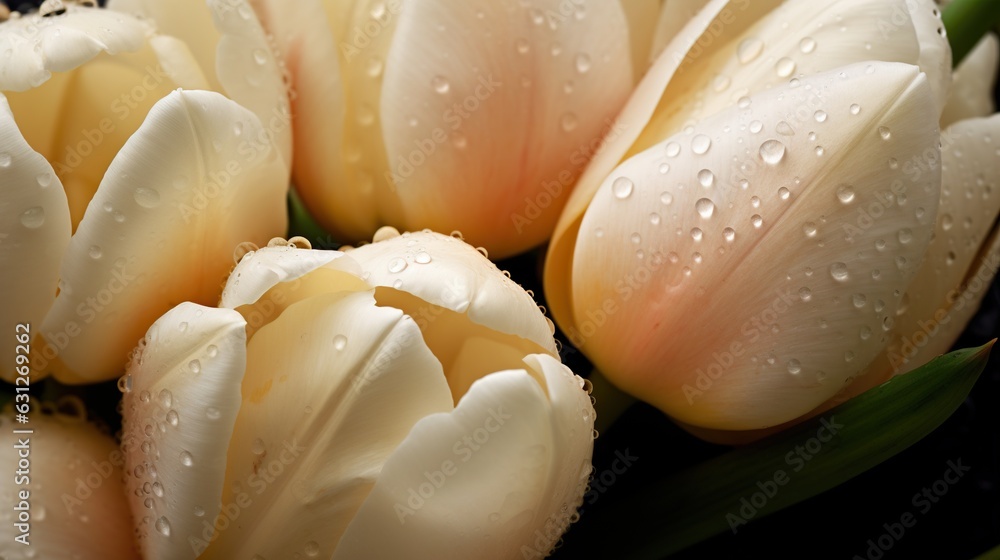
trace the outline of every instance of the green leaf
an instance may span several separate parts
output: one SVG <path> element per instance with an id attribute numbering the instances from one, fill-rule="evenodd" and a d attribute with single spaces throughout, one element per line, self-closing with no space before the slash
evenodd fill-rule
<path id="1" fill-rule="evenodd" d="M 953 66 L 957 66 L 974 47 L 983 36 L 993 28 L 1000 24 L 1000 3 L 995 0 L 955 0 L 947 6 L 942 14 L 942 18 L 952 50 L 953 58 Z"/>
<path id="2" fill-rule="evenodd" d="M 683 472 L 670 475 L 606 507 L 589 511 L 573 529 L 560 556 L 571 558 L 580 556 L 637 559 L 658 559 L 723 532 L 741 529 L 747 523 L 829 490 L 883 462 L 923 438 L 947 419 L 961 405 L 985 366 L 993 341 L 982 347 L 953 352 L 868 391 L 825 413 L 765 439 L 722 455 Z M 746 519 L 741 511 L 742 501 L 757 493 L 771 496 Z M 614 535 L 636 535 L 628 539 L 608 538 Z"/>

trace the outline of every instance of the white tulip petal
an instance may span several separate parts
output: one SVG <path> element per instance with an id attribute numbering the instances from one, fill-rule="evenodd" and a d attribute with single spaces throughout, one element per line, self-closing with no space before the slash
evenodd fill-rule
<path id="1" fill-rule="evenodd" d="M 138 560 L 140 555 L 134 550 L 129 511 L 121 481 L 123 458 L 112 438 L 81 419 L 61 416 L 47 416 L 36 410 L 31 415 L 29 425 L 15 424 L 7 413 L 0 420 L 0 430 L 4 434 L 0 458 L 11 470 L 0 485 L 0 497 L 5 505 L 4 521 L 0 527 L 0 557 L 10 560 L 73 558 L 98 558 L 110 560 Z M 30 484 L 16 484 L 14 471 L 19 459 L 19 440 L 29 440 Z M 23 533 L 16 528 L 17 516 L 22 512 L 30 515 L 30 531 L 22 536 L 30 546 L 14 540 Z M 19 492 L 29 492 L 27 511 L 17 508 L 22 500 Z M 17 429 L 33 429 L 30 435 L 11 434 Z"/>
<path id="2" fill-rule="evenodd" d="M 149 29 L 144 23 L 134 18 L 106 10 L 69 5 L 65 14 L 51 17 L 43 17 L 33 14 L 0 23 L 0 50 L 7 53 L 5 62 L 0 71 L 0 91 L 24 91 L 38 86 L 48 80 L 54 72 L 64 72 L 75 68 L 90 60 L 102 52 L 115 53 L 136 51 L 142 46 Z"/>
<path id="3" fill-rule="evenodd" d="M 511 255 L 543 242 L 548 236 L 572 185 L 605 133 L 613 130 L 612 118 L 624 102 L 633 84 L 627 24 L 619 2 L 539 0 L 528 6 L 516 0 L 473 0 L 459 3 L 415 2 L 402 9 L 386 63 L 381 106 L 382 126 L 392 181 L 405 213 L 404 227 L 411 230 L 427 227 L 440 231 L 460 230 L 470 242 L 487 247 L 494 256 Z"/>
<path id="4" fill-rule="evenodd" d="M 156 35 L 151 37 L 149 42 L 165 72 L 169 75 L 177 86 L 184 89 L 201 89 L 206 90 L 211 89 L 209 81 L 187 44 L 175 37 L 166 35 Z"/>
<path id="5" fill-rule="evenodd" d="M 451 399 L 438 362 L 426 347 L 414 322 L 397 310 L 376 307 L 371 293 L 342 293 L 317 296 L 290 306 L 280 317 L 261 329 L 248 345 L 248 368 L 242 390 L 243 402 L 229 449 L 224 503 L 240 504 L 238 521 L 230 515 L 229 528 L 220 532 L 204 558 L 249 558 L 257 553 L 265 558 L 281 558 L 295 552 L 329 558 L 346 527 L 370 491 L 387 458 L 423 416 L 452 410 Z"/>
<path id="6" fill-rule="evenodd" d="M 701 10 L 708 4 L 709 0 L 665 0 L 660 11 L 649 55 L 651 61 L 655 63 L 657 58 L 667 46 L 696 15 Z"/>
<path id="7" fill-rule="evenodd" d="M 42 322 L 56 296 L 59 266 L 70 240 L 70 220 L 66 197 L 61 184 L 49 163 L 29 146 L 21 135 L 5 98 L 0 94 L 0 182 L 3 194 L 0 201 L 0 264 L 5 272 L 0 278 L 0 306 L 4 311 L 0 326 L 6 333 L 16 333 L 16 324 L 26 324 L 32 336 L 38 333 Z M 0 377 L 11 383 L 15 375 L 16 344 L 6 344 L 0 350 L 4 366 L 0 371 Z M 34 373 L 39 380 L 44 369 Z M 42 357 L 34 353 L 36 360 Z"/>
<path id="8" fill-rule="evenodd" d="M 511 370 L 494 373 L 477 382 L 452 413 L 431 415 L 420 421 L 386 462 L 374 488 L 352 522 L 333 556 L 335 560 L 358 558 L 482 558 L 545 557 L 569 525 L 582 499 L 591 467 L 593 409 L 578 379 L 548 355 L 527 358 L 528 366 L 547 377 L 549 394 L 524 370 Z"/>
<path id="9" fill-rule="evenodd" d="M 222 451 L 231 438 L 241 402 L 240 388 L 247 365 L 245 322 L 237 312 L 183 303 L 167 313 L 153 324 L 133 358 L 130 369 L 119 385 L 124 388 L 122 444 L 126 460 L 126 492 L 132 512 L 139 545 L 146 560 L 194 559 L 199 551 L 195 545 L 221 510 L 226 464 L 226 457 Z"/>
<path id="10" fill-rule="evenodd" d="M 661 15 L 661 4 L 665 4 L 657 0 L 625 0 L 621 5 L 628 22 L 629 36 L 631 47 L 632 69 L 633 75 L 636 80 L 640 79 L 649 67 L 655 58 L 650 55 L 659 20 Z"/>
<path id="11" fill-rule="evenodd" d="M 268 131 L 264 140 L 253 140 L 273 143 L 289 169 L 291 164 L 291 113 L 281 72 L 263 29 L 247 0 L 174 0 L 165 3 L 154 0 L 110 0 L 109 9 L 143 16 L 155 23 L 158 32 L 180 39 L 186 45 L 206 78 L 210 89 L 225 92 L 230 98 L 256 114 Z"/>
<path id="12" fill-rule="evenodd" d="M 977 117 L 985 117 L 995 112 L 993 93 L 997 80 L 998 67 L 1000 67 L 1000 42 L 995 34 L 987 34 L 967 56 L 954 72 L 954 79 L 942 117 L 942 128 L 962 120 Z"/>
<path id="13" fill-rule="evenodd" d="M 361 239 L 379 226 L 374 192 L 354 187 L 359 177 L 342 154 L 349 145 L 345 137 L 348 96 L 344 92 L 341 55 L 347 64 L 353 61 L 369 66 L 375 76 L 366 80 L 380 79 L 384 61 L 372 48 L 370 37 L 359 31 L 355 34 L 336 37 L 331 33 L 332 18 L 328 17 L 320 0 L 252 0 L 251 4 L 282 52 L 286 71 L 291 82 L 292 129 L 294 146 L 293 171 L 297 191 L 326 230 L 346 235 L 350 239 Z M 375 39 L 378 45 L 392 31 L 380 23 Z M 356 150 L 352 150 L 350 160 L 364 156 Z M 394 24 L 395 13 L 384 21 L 390 26 Z"/>
<path id="14" fill-rule="evenodd" d="M 901 298 L 927 247 L 938 201 L 940 178 L 937 119 L 926 77 L 915 66 L 892 63 L 864 63 L 803 79 L 798 88 L 790 85 L 753 96 L 750 106 L 733 108 L 626 161 L 607 179 L 583 218 L 573 263 L 574 328 L 567 333 L 614 383 L 647 399 L 685 423 L 717 429 L 750 429 L 770 426 L 797 417 L 825 401 L 868 365 L 883 348 Z M 903 162 L 924 162 L 919 173 L 908 172 Z M 869 108 L 853 115 L 851 104 Z"/>
<path id="15" fill-rule="evenodd" d="M 609 173 L 616 167 L 651 118 L 668 84 L 684 62 L 690 62 L 686 55 L 710 29 L 727 28 L 735 31 L 746 28 L 780 2 L 780 0 L 758 0 L 744 5 L 742 0 L 710 0 L 669 44 L 633 91 L 629 100 L 615 119 L 614 131 L 605 137 L 601 149 L 594 152 L 591 160 L 576 184 L 557 223 L 549 245 L 545 269 L 545 292 L 553 314 L 561 324 L 568 326 L 572 312 L 569 285 L 575 239 L 584 213 L 595 193 Z M 710 46 L 715 40 L 707 40 Z"/>
<path id="16" fill-rule="evenodd" d="M 462 240 L 433 232 L 411 232 L 393 238 L 362 246 L 350 252 L 350 258 L 359 263 L 366 273 L 369 284 L 408 293 L 428 304 L 467 315 L 471 322 L 501 333 L 518 336 L 535 344 L 541 350 L 557 356 L 551 329 L 548 322 L 530 295 L 503 273 L 489 260 Z"/>
<path id="17" fill-rule="evenodd" d="M 1000 211 L 1000 113 L 990 117 L 965 120 L 953 125 L 942 133 L 942 192 L 936 227 L 926 258 L 905 297 L 906 306 L 897 321 L 897 327 L 887 351 L 890 369 L 873 373 L 884 378 L 890 374 L 910 371 L 949 349 L 979 305 L 1000 265 L 997 252 L 989 247 L 996 243 L 996 222 Z"/>
<path id="18" fill-rule="evenodd" d="M 233 248 L 245 240 L 262 244 L 285 231 L 287 218 L 283 202 L 287 187 L 285 166 L 271 146 L 252 143 L 263 130 L 260 121 L 251 113 L 217 93 L 178 91 L 160 100 L 114 160 L 72 240 L 62 267 L 63 288 L 42 327 L 49 344 L 56 344 L 67 371 L 56 371 L 63 382 L 97 381 L 118 375 L 129 349 L 155 319 L 179 301 L 215 304 L 232 263 Z"/>
<path id="19" fill-rule="evenodd" d="M 928 82 L 932 90 L 939 115 L 946 103 L 952 82 L 952 51 L 946 35 L 940 9 L 934 0 L 907 0 L 905 4 L 910 16 L 920 49 L 919 58 L 914 62 L 923 71 L 928 74 Z M 891 60 L 886 58 L 879 57 L 879 60 Z"/>

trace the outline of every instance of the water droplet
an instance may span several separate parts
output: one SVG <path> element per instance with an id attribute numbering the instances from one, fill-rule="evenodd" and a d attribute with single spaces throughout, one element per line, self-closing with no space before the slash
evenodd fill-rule
<path id="1" fill-rule="evenodd" d="M 878 128 L 878 132 L 880 136 L 881 136 L 883 140 L 889 140 L 891 137 L 891 132 L 889 128 L 884 126 Z"/>
<path id="2" fill-rule="evenodd" d="M 45 221 L 45 212 L 43 208 L 39 206 L 35 206 L 23 211 L 20 216 L 20 220 L 23 226 L 30 229 L 36 229 L 42 226 Z"/>
<path id="3" fill-rule="evenodd" d="M 388 264 L 388 271 L 391 273 L 398 273 L 403 271 L 407 266 L 407 262 L 403 259 L 398 257 L 391 260 Z"/>
<path id="4" fill-rule="evenodd" d="M 759 153 L 762 159 L 767 163 L 773 165 L 778 164 L 784 157 L 786 148 L 784 144 L 777 140 L 772 139 L 764 142 L 759 149 Z"/>
<path id="5" fill-rule="evenodd" d="M 699 134 L 692 139 L 691 148 L 694 153 L 698 155 L 703 155 L 711 148 L 711 140 L 707 135 Z"/>
<path id="6" fill-rule="evenodd" d="M 751 221 L 752 225 L 756 228 L 758 228 L 762 227 L 763 223 L 763 218 L 759 215 L 756 214 L 752 216 Z"/>
<path id="7" fill-rule="evenodd" d="M 816 156 L 820 157 L 824 155 L 825 153 L 825 148 L 821 146 L 817 146 L 814 151 L 816 155 Z"/>
<path id="8" fill-rule="evenodd" d="M 696 210 L 703 219 L 707 219 L 711 218 L 714 213 L 715 209 L 715 205 L 712 200 L 705 198 L 700 198 L 696 203 Z"/>
<path id="9" fill-rule="evenodd" d="M 737 58 L 741 64 L 747 64 L 753 61 L 762 53 L 764 46 L 764 42 L 756 38 L 747 38 L 740 43 L 737 50 Z"/>
<path id="10" fill-rule="evenodd" d="M 731 82 L 729 77 L 722 75 L 717 75 L 713 81 L 713 88 L 715 92 L 722 92 L 726 90 L 729 86 Z"/>
<path id="11" fill-rule="evenodd" d="M 659 225 L 661 222 L 661 217 L 659 214 L 655 213 L 651 213 L 649 216 L 649 220 L 652 225 Z"/>
<path id="12" fill-rule="evenodd" d="M 167 537 L 169 537 L 171 533 L 171 528 L 170 524 L 168 520 L 165 516 L 161 516 L 155 523 L 155 527 L 158 532 Z"/>
<path id="13" fill-rule="evenodd" d="M 304 550 L 306 555 L 310 557 L 314 557 L 318 556 L 320 548 L 318 543 L 314 541 L 310 541 L 305 544 Z"/>
<path id="14" fill-rule="evenodd" d="M 372 57 L 367 60 L 366 66 L 366 72 L 369 76 L 373 78 L 377 77 L 382 74 L 383 67 L 383 63 L 381 59 L 377 57 Z"/>
<path id="15" fill-rule="evenodd" d="M 205 515 L 205 511 L 202 507 L 198 506 L 194 506 L 193 510 L 193 514 L 197 517 L 202 517 Z"/>
<path id="16" fill-rule="evenodd" d="M 789 58 L 783 57 L 777 61 L 775 68 L 778 76 L 782 78 L 786 78 L 792 75 L 795 70 L 796 66 L 795 62 Z"/>
<path id="17" fill-rule="evenodd" d="M 801 52 L 805 54 L 809 54 L 813 52 L 817 45 L 816 41 L 810 37 L 804 37 L 799 44 L 799 48 Z"/>
<path id="18" fill-rule="evenodd" d="M 161 404 L 164 408 L 170 408 L 172 404 L 172 394 L 168 389 L 162 389 L 159 394 L 158 397 Z"/>
<path id="19" fill-rule="evenodd" d="M 945 214 L 941 215 L 941 219 L 942 229 L 945 231 L 949 231 L 953 226 L 953 219 L 950 214 Z"/>
<path id="20" fill-rule="evenodd" d="M 802 370 L 800 362 L 796 359 L 792 359 L 787 363 L 788 372 L 793 375 L 798 375 Z"/>
<path id="21" fill-rule="evenodd" d="M 515 45 L 516 49 L 519 54 L 527 54 L 530 50 L 530 46 L 527 40 L 523 38 L 520 38 L 515 41 Z"/>
<path id="22" fill-rule="evenodd" d="M 830 270 L 831 277 L 835 280 L 841 282 L 847 281 L 849 277 L 848 269 L 846 264 L 842 262 L 836 262 L 831 265 Z"/>
<path id="23" fill-rule="evenodd" d="M 166 420 L 171 426 L 176 427 L 179 423 L 179 416 L 176 410 L 171 409 L 166 415 Z"/>
<path id="24" fill-rule="evenodd" d="M 911 242 L 913 238 L 913 234 L 911 229 L 905 228 L 898 231 L 898 238 L 900 243 L 905 245 Z"/>
<path id="25" fill-rule="evenodd" d="M 193 458 L 190 452 L 186 451 L 181 451 L 179 455 L 182 465 L 189 467 L 193 465 Z"/>
<path id="26" fill-rule="evenodd" d="M 749 124 L 749 128 L 750 132 L 756 134 L 762 131 L 763 127 L 763 123 L 758 120 L 754 120 Z"/>
<path id="27" fill-rule="evenodd" d="M 441 76 L 436 76 L 432 78 L 431 84 L 434 90 L 438 93 L 443 95 L 447 94 L 450 89 L 450 84 L 447 79 Z"/>
<path id="28" fill-rule="evenodd" d="M 751 98 L 744 96 L 738 99 L 737 104 L 738 108 L 742 109 L 746 109 L 750 107 L 752 103 Z"/>
<path id="29" fill-rule="evenodd" d="M 776 124 L 775 131 L 784 136 L 791 136 L 795 135 L 795 132 L 791 125 L 785 121 L 781 121 Z"/>
<path id="30" fill-rule="evenodd" d="M 761 206 L 761 202 L 760 198 L 756 196 L 752 196 L 751 199 L 751 204 L 753 208 L 758 208 Z"/>
<path id="31" fill-rule="evenodd" d="M 40 174 L 35 178 L 39 186 L 43 188 L 47 188 L 51 184 L 52 180 L 52 173 L 45 172 Z"/>
<path id="32" fill-rule="evenodd" d="M 736 234 L 735 229 L 728 227 L 723 230 L 723 235 L 726 242 L 733 242 L 735 238 Z"/>
<path id="33" fill-rule="evenodd" d="M 843 184 L 838 187 L 837 192 L 837 196 L 840 201 L 845 204 L 848 204 L 854 201 L 855 197 L 855 193 L 853 188 L 849 185 Z"/>
<path id="34" fill-rule="evenodd" d="M 671 158 L 676 157 L 680 154 L 681 146 L 676 142 L 671 141 L 665 145 L 665 150 L 666 156 Z"/>
<path id="35" fill-rule="evenodd" d="M 581 53 L 576 56 L 574 61 L 576 69 L 580 74 L 586 73 L 590 70 L 591 66 L 591 60 L 589 56 L 585 53 Z"/>
<path id="36" fill-rule="evenodd" d="M 620 177 L 615 179 L 612 185 L 612 190 L 615 197 L 619 199 L 625 199 L 632 195 L 634 188 L 634 183 L 626 177 Z"/>
<path id="37" fill-rule="evenodd" d="M 211 420 L 218 420 L 221 416 L 221 412 L 218 408 L 212 407 L 208 407 L 206 410 L 206 417 Z"/>
<path id="38" fill-rule="evenodd" d="M 867 297 L 863 294 L 859 293 L 855 293 L 852 297 L 852 301 L 855 308 L 861 308 L 865 306 L 867 302 Z"/>
<path id="39" fill-rule="evenodd" d="M 665 205 L 669 205 L 673 202 L 673 197 L 671 193 L 667 192 L 663 192 L 660 197 L 661 203 Z"/>
<path id="40" fill-rule="evenodd" d="M 709 188 L 713 186 L 715 181 L 715 176 L 713 172 L 707 169 L 702 169 L 698 174 L 698 180 L 701 185 L 706 188 Z"/>
<path id="41" fill-rule="evenodd" d="M 850 113 L 853 115 L 858 115 L 861 111 L 861 106 L 858 104 L 852 104 L 850 107 Z"/>
<path id="42" fill-rule="evenodd" d="M 251 448 L 251 452 L 255 455 L 260 455 L 264 454 L 266 449 L 264 443 L 260 438 L 256 438 L 252 443 Z"/>
<path id="43" fill-rule="evenodd" d="M 161 498 L 163 497 L 164 493 L 163 485 L 158 481 L 152 483 L 151 488 L 154 495 Z"/>
<path id="44" fill-rule="evenodd" d="M 817 110 L 814 114 L 814 119 L 819 123 L 823 123 L 828 119 L 828 115 L 825 111 L 821 110 Z"/>
<path id="45" fill-rule="evenodd" d="M 633 244 L 637 244 L 641 243 L 642 239 L 640 234 L 636 232 L 635 232 L 631 234 L 630 239 Z"/>
<path id="46" fill-rule="evenodd" d="M 859 336 L 861 340 L 867 340 L 871 338 L 872 332 L 871 328 L 865 326 L 860 328 L 859 332 Z"/>
<path id="47" fill-rule="evenodd" d="M 430 255 L 426 251 L 422 251 L 417 253 L 414 257 L 414 262 L 421 264 L 426 264 L 430 263 L 432 259 Z"/>
<path id="48" fill-rule="evenodd" d="M 701 241 L 703 237 L 703 231 L 699 228 L 696 227 L 691 229 L 690 233 L 693 240 L 697 242 Z"/>
<path id="49" fill-rule="evenodd" d="M 569 132 L 577 128 L 578 122 L 576 115 L 571 112 L 569 112 L 562 115 L 561 120 L 561 126 L 564 131 Z"/>
<path id="50" fill-rule="evenodd" d="M 101 258 L 103 253 L 102 248 L 98 245 L 93 245 L 89 247 L 88 253 L 91 258 L 96 260 Z"/>
<path id="51" fill-rule="evenodd" d="M 817 235 L 817 225 L 813 222 L 807 222 L 803 227 L 803 231 L 807 237 L 812 238 Z"/>
<path id="52" fill-rule="evenodd" d="M 787 200 L 789 199 L 791 194 L 789 190 L 785 187 L 781 187 L 778 191 L 778 195 L 781 200 Z"/>
<path id="53" fill-rule="evenodd" d="M 339 334 L 333 338 L 333 344 L 335 349 L 339 351 L 343 350 L 346 346 L 347 340 L 346 336 Z"/>
<path id="54" fill-rule="evenodd" d="M 10 166 L 12 162 L 12 158 L 9 153 L 3 152 L 5 153 L 0 153 L 0 168 L 6 168 Z"/>

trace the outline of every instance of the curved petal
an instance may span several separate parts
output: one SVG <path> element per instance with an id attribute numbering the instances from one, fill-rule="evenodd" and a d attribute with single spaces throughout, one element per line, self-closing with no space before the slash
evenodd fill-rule
<path id="1" fill-rule="evenodd" d="M 411 230 L 427 227 L 439 231 L 459 230 L 473 243 L 484 246 L 497 257 L 518 253 L 546 241 L 575 180 L 605 134 L 611 131 L 611 119 L 625 100 L 633 84 L 626 19 L 618 2 L 535 0 L 529 4 L 515 0 L 476 0 L 453 4 L 423 2 L 409 3 L 401 13 L 386 63 L 381 105 L 382 125 L 392 180 L 406 216 L 402 225 Z"/>
<path id="2" fill-rule="evenodd" d="M 3 22 L 0 26 L 0 51 L 7 53 L 5 62 L 0 69 L 0 91 L 24 91 L 37 87 L 49 79 L 53 72 L 63 72 L 79 67 L 102 52 L 115 53 L 136 51 L 142 46 L 149 28 L 140 20 L 105 10 L 68 5 L 64 14 L 52 17 L 42 17 L 36 13 Z"/>
<path id="3" fill-rule="evenodd" d="M 110 0 L 108 9 L 142 16 L 155 24 L 158 32 L 180 39 L 186 45 L 207 79 L 208 87 L 215 91 L 225 92 L 230 98 L 256 114 L 268 131 L 265 142 L 273 142 L 289 168 L 291 160 L 291 112 L 282 78 L 282 71 L 259 21 L 246 0 L 174 0 L 170 2 L 151 0 Z"/>
<path id="4" fill-rule="evenodd" d="M 122 446 L 125 456 L 127 494 L 139 545 L 146 560 L 193 559 L 204 549 L 205 529 L 221 511 L 226 458 L 220 451 L 230 441 L 241 402 L 240 387 L 247 364 L 245 322 L 239 314 L 231 310 L 209 308 L 184 302 L 156 321 L 142 341 L 120 386 L 124 389 Z"/>
<path id="5" fill-rule="evenodd" d="M 649 55 L 651 61 L 655 63 L 657 58 L 667 46 L 681 31 L 694 16 L 707 5 L 709 0 L 665 0 L 659 14 L 652 42 L 652 46 Z"/>
<path id="6" fill-rule="evenodd" d="M 315 218 L 326 230 L 359 239 L 378 226 L 378 213 L 373 191 L 353 187 L 355 180 L 344 152 L 348 145 L 345 139 L 347 102 L 342 73 L 341 55 L 348 62 L 360 57 L 378 78 L 384 65 L 383 58 L 370 52 L 372 39 L 358 28 L 353 36 L 335 37 L 321 0 L 299 0 L 291 3 L 281 0 L 251 0 L 252 4 L 266 30 L 274 36 L 284 61 L 284 69 L 291 84 L 290 98 L 292 107 L 294 152 L 293 173 L 297 190 Z M 375 39 L 381 42 L 384 29 L 381 24 Z M 360 155 L 352 151 L 351 160 Z M 383 20 L 391 25 L 392 18 Z"/>
<path id="7" fill-rule="evenodd" d="M 5 435 L 0 451 L 0 460 L 11 467 L 11 476 L 4 476 L 0 489 L 0 498 L 8 505 L 0 529 L 0 556 L 10 560 L 33 558 L 99 558 L 111 560 L 138 560 L 140 555 L 134 550 L 129 511 L 121 481 L 123 459 L 112 438 L 81 419 L 46 415 L 36 411 L 32 414 L 29 426 L 15 424 L 7 413 L 0 418 L 0 430 Z M 14 467 L 17 463 L 19 438 L 30 439 L 30 484 L 20 485 L 15 482 Z M 29 547 L 15 540 L 22 532 L 15 525 L 21 502 L 20 492 L 28 492 L 30 527 L 24 537 Z M 22 436 L 11 431 L 29 427 L 35 433 Z"/>
<path id="8" fill-rule="evenodd" d="M 26 324 L 33 335 L 37 332 L 56 295 L 60 264 L 70 240 L 70 219 L 65 193 L 50 164 L 26 143 L 15 122 L 6 99 L 0 94 L 0 189 L 0 266 L 5 272 L 0 278 L 0 306 L 4 311 L 0 326 L 5 332 L 16 333 L 16 324 Z M 15 344 L 9 344 L 0 349 L 0 357 L 5 365 L 0 372 L 0 377 L 11 383 L 15 375 Z M 36 380 L 46 373 L 42 365 L 43 355 L 36 352 Z"/>
<path id="9" fill-rule="evenodd" d="M 591 469 L 593 410 L 580 380 L 548 355 L 526 359 L 529 368 L 544 372 L 549 388 L 548 394 L 525 369 L 496 372 L 477 382 L 452 413 L 432 415 L 420 421 L 385 463 L 377 483 L 352 522 L 333 556 L 335 560 L 354 558 L 478 558 L 546 557 L 568 527 L 583 497 Z"/>
<path id="10" fill-rule="evenodd" d="M 573 289 L 576 323 L 568 334 L 612 381 L 686 423 L 710 428 L 745 429 L 766 427 L 798 417 L 826 400 L 868 365 L 883 348 L 898 306 L 928 244 L 939 195 L 940 180 L 937 117 L 925 75 L 912 65 L 863 62 L 752 97 L 748 103 L 712 118 L 623 163 L 604 184 L 585 215 L 574 255 Z M 909 171 L 911 161 L 925 162 L 920 174 Z"/>
<path id="11" fill-rule="evenodd" d="M 499 369 L 519 367 L 525 355 L 543 352 L 558 356 L 553 335 L 553 326 L 536 305 L 531 296 L 498 270 L 493 263 L 459 239 L 430 232 L 408 233 L 354 249 L 349 256 L 365 269 L 364 277 L 376 288 L 376 299 L 380 305 L 401 309 L 416 320 L 428 345 L 443 365 L 455 402 L 463 396 L 474 381 Z"/>
<path id="12" fill-rule="evenodd" d="M 917 61 L 902 60 L 902 62 L 912 62 L 928 75 L 928 82 L 932 90 L 939 115 L 946 104 L 952 82 L 952 53 L 941 17 L 941 12 L 935 0 L 909 0 L 905 3 L 919 44 L 920 52 Z M 882 60 L 890 61 L 895 59 L 878 57 Z"/>
<path id="13" fill-rule="evenodd" d="M 995 34 L 987 34 L 954 72 L 954 79 L 942 117 L 942 128 L 962 120 L 977 117 L 985 117 L 995 112 L 993 93 L 997 80 L 998 66 L 1000 66 L 1000 42 Z"/>
<path id="14" fill-rule="evenodd" d="M 569 289 L 574 245 L 583 214 L 600 185 L 617 165 L 652 117 L 658 103 L 671 80 L 681 67 L 691 60 L 686 56 L 700 40 L 710 48 L 717 43 L 714 39 L 701 39 L 712 29 L 727 29 L 736 34 L 751 25 L 782 0 L 760 0 L 744 3 L 740 0 L 710 0 L 670 43 L 636 87 L 628 101 L 614 121 L 614 133 L 609 133 L 597 149 L 576 184 L 557 223 L 548 248 L 545 269 L 545 292 L 554 317 L 563 325 L 568 327 L 572 325 L 572 308 Z"/>
<path id="15" fill-rule="evenodd" d="M 203 558 L 248 558 L 256 554 L 266 558 L 280 558 L 294 551 L 328 558 L 381 471 L 383 463 L 421 417 L 453 408 L 440 365 L 424 344 L 414 321 L 397 310 L 376 307 L 371 293 L 342 293 L 317 296 L 290 306 L 280 317 L 261 329 L 248 345 L 248 367 L 242 391 L 244 400 L 228 452 L 227 491 L 222 503 L 239 505 L 235 513 L 225 510 L 216 525 L 222 528 L 226 516 L 228 528 L 220 532 Z"/>
<path id="16" fill-rule="evenodd" d="M 953 125 L 942 133 L 942 189 L 938 218 L 927 256 L 905 297 L 892 341 L 887 351 L 890 369 L 874 372 L 885 380 L 888 373 L 904 373 L 916 368 L 949 349 L 979 305 L 1000 265 L 996 249 L 990 248 L 995 244 L 997 219 L 1000 214 L 1000 152 L 997 147 L 1000 137 L 1000 113 L 990 117 L 966 120 Z"/>
<path id="17" fill-rule="evenodd" d="M 74 383 L 107 379 L 119 374 L 128 350 L 154 320 L 178 301 L 214 304 L 232 264 L 232 249 L 247 239 L 260 244 L 284 232 L 287 218 L 284 207 L 287 174 L 279 155 L 268 144 L 256 142 L 263 126 L 253 114 L 217 93 L 176 91 L 156 104 L 145 121 L 114 160 L 72 240 L 61 270 L 64 286 L 43 326 L 46 333 L 78 332 L 58 348 L 67 370 L 56 372 L 62 381 Z"/>
<path id="18" fill-rule="evenodd" d="M 637 81 L 641 78 L 655 58 L 651 56 L 654 37 L 656 33 L 662 2 L 658 0 L 619 0 L 628 23 L 633 76 Z"/>

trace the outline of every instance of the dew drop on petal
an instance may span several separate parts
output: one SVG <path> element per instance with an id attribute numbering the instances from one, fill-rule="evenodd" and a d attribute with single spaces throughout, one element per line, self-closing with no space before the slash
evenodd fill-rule
<path id="1" fill-rule="evenodd" d="M 703 219 L 707 219 L 711 218 L 714 213 L 715 209 L 715 205 L 712 200 L 705 198 L 700 198 L 696 203 L 696 210 Z"/>
<path id="2" fill-rule="evenodd" d="M 784 144 L 777 140 L 772 139 L 764 142 L 759 149 L 759 154 L 764 161 L 769 164 L 774 165 L 780 162 L 784 157 L 786 148 Z"/>
<path id="3" fill-rule="evenodd" d="M 747 64 L 753 61 L 762 53 L 764 46 L 764 42 L 756 38 L 747 38 L 740 43 L 737 50 L 737 58 L 741 64 Z"/>
<path id="4" fill-rule="evenodd" d="M 711 148 L 711 140 L 707 135 L 699 134 L 692 139 L 691 148 L 694 153 L 698 155 L 703 155 Z"/>
<path id="5" fill-rule="evenodd" d="M 628 177 L 617 177 L 612 184 L 612 191 L 615 197 L 619 199 L 626 199 L 631 196 L 634 189 L 634 184 Z"/>
<path id="6" fill-rule="evenodd" d="M 841 282 L 847 281 L 849 277 L 848 269 L 846 264 L 842 262 L 836 262 L 831 265 L 830 270 L 831 277 L 835 280 Z"/>

